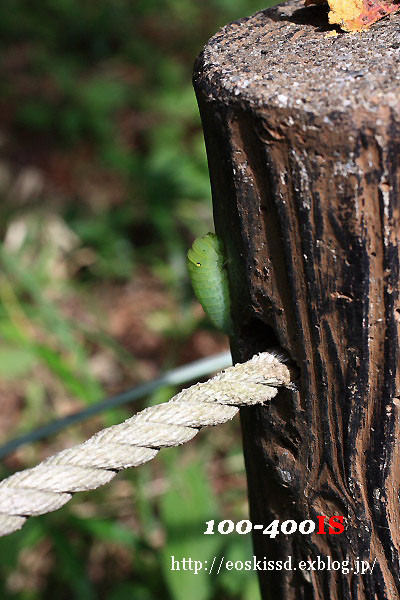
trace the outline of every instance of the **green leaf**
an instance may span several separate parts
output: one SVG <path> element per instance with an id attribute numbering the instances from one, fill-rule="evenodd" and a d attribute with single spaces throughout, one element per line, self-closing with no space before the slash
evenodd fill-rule
<path id="1" fill-rule="evenodd" d="M 154 596 L 150 589 L 143 584 L 131 583 L 125 582 L 121 584 L 117 584 L 111 592 L 107 596 L 107 600 L 154 600 Z"/>
<path id="2" fill-rule="evenodd" d="M 197 461 L 183 468 L 170 469 L 171 487 L 164 495 L 161 501 L 161 515 L 166 528 L 167 540 L 162 552 L 162 567 L 167 586 L 174 600 L 205 600 L 211 597 L 212 579 L 206 570 L 199 571 L 196 576 L 191 570 L 171 570 L 172 556 L 178 561 L 189 558 L 211 565 L 214 556 L 219 554 L 223 541 L 220 535 L 204 535 L 206 521 L 213 519 L 218 519 L 216 504 L 205 473 L 203 462 Z"/>
<path id="3" fill-rule="evenodd" d="M 224 551 L 225 562 L 230 561 L 234 563 L 238 563 L 238 567 L 231 570 L 222 570 L 218 577 L 218 581 L 222 588 L 231 594 L 244 599 L 255 600 L 259 598 L 257 573 L 251 570 L 240 569 L 241 565 L 248 561 L 252 560 L 254 552 L 252 547 L 251 534 L 242 535 L 235 533 L 225 536 L 227 545 Z M 249 596 L 249 591 L 254 594 Z"/>
<path id="4" fill-rule="evenodd" d="M 113 520 L 97 518 L 81 519 L 70 517 L 69 522 L 81 531 L 89 534 L 97 539 L 118 544 L 125 546 L 134 548 L 139 542 L 138 536 L 132 531 Z"/>
<path id="5" fill-rule="evenodd" d="M 80 558 L 81 554 L 81 544 L 70 541 L 69 537 L 57 529 L 52 532 L 52 538 L 57 559 L 58 571 L 58 577 L 65 582 L 65 591 L 70 593 L 70 596 L 78 600 L 95 600 L 97 596 L 93 585 L 89 579 L 87 574 L 85 561 Z"/>
<path id="6" fill-rule="evenodd" d="M 23 377 L 29 374 L 37 362 L 37 359 L 34 353 L 27 347 L 14 347 L 6 345 L 0 347 L 0 378 L 10 380 Z"/>

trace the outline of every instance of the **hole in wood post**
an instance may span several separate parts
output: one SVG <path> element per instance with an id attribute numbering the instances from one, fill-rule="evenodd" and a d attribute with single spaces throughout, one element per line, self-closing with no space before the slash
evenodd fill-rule
<path id="1" fill-rule="evenodd" d="M 262 321 L 261 318 L 254 316 L 240 326 L 239 333 L 240 339 L 245 339 L 247 348 L 250 345 L 252 349 L 252 354 L 263 352 L 271 348 L 275 348 L 279 347 L 279 340 L 273 328 Z"/>

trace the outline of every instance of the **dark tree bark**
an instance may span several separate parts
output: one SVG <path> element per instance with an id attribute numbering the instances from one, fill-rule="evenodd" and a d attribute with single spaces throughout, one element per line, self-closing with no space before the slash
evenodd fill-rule
<path id="1" fill-rule="evenodd" d="M 400 598 L 399 567 L 400 530 L 399 493 L 400 472 L 399 399 L 399 271 L 400 79 L 399 75 L 400 17 L 382 21 L 365 34 L 330 36 L 325 7 L 302 8 L 301 0 L 293 0 L 227 26 L 211 39 L 196 62 L 194 81 L 204 128 L 212 186 L 216 227 L 226 246 L 235 326 L 233 348 L 235 360 L 244 360 L 259 351 L 278 345 L 285 349 L 299 369 L 298 391 L 281 392 L 270 406 L 242 410 L 242 423 L 252 523 L 269 524 L 273 519 L 316 520 L 317 515 L 345 516 L 345 531 L 339 535 L 281 535 L 272 540 L 260 533 L 254 537 L 257 558 L 304 560 L 329 557 L 352 564 L 357 558 L 376 562 L 371 573 L 321 569 L 315 571 L 285 570 L 260 573 L 263 598 L 281 600 L 319 599 L 395 600 Z"/>

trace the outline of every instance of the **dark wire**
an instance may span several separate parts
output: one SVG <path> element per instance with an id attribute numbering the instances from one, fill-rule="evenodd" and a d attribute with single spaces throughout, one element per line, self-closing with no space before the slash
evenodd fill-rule
<path id="1" fill-rule="evenodd" d="M 23 435 L 16 437 L 0 447 L 0 460 L 21 446 L 51 436 L 72 424 L 80 422 L 96 414 L 131 401 L 135 401 L 153 392 L 163 385 L 177 385 L 200 378 L 212 372 L 228 367 L 232 364 L 231 355 L 229 351 L 198 360 L 183 366 L 170 370 L 160 377 L 150 382 L 145 383 L 92 405 L 80 411 L 54 421 Z"/>

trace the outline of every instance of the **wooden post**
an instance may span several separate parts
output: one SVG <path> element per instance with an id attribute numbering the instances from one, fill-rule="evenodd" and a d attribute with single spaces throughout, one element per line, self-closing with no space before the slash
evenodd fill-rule
<path id="1" fill-rule="evenodd" d="M 399 565 L 400 535 L 399 335 L 400 137 L 400 16 L 384 20 L 365 33 L 330 36 L 325 7 L 303 8 L 302 0 L 293 0 L 227 26 L 211 39 L 196 62 L 194 81 L 204 127 L 214 201 L 216 229 L 226 245 L 235 327 L 233 350 L 236 361 L 276 345 L 285 349 L 299 369 L 298 391 L 280 393 L 271 406 L 242 410 L 242 423 L 252 523 L 268 525 L 272 520 L 317 521 L 318 516 L 344 515 L 345 532 L 333 535 L 325 521 L 324 533 L 279 535 L 273 539 L 259 532 L 254 537 L 257 559 L 291 561 L 292 570 L 259 571 L 263 599 L 286 600 L 394 600 L 400 598 Z M 368 560 L 371 571 L 357 573 L 357 560 Z M 299 561 L 316 560 L 310 570 L 302 571 Z"/>

